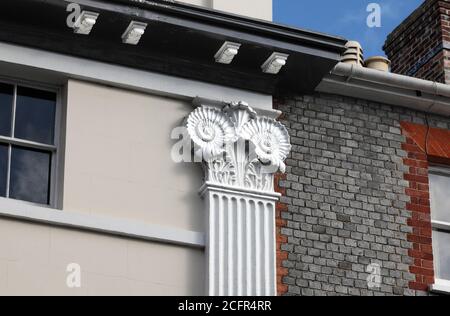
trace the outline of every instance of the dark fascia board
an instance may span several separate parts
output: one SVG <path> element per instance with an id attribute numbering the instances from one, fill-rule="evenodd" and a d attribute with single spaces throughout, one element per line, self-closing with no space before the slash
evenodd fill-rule
<path id="1" fill-rule="evenodd" d="M 214 21 L 219 24 L 229 27 L 238 27 L 251 32 L 258 31 L 269 37 L 274 37 L 274 36 L 288 40 L 292 40 L 298 43 L 321 46 L 331 51 L 335 50 L 336 52 L 341 53 L 345 50 L 346 39 L 339 37 L 317 32 L 287 26 L 258 19 L 255 19 L 198 6 L 191 5 L 183 3 L 166 1 L 146 1 L 139 2 L 143 7 L 147 6 L 154 7 L 157 3 L 164 9 L 169 9 L 178 14 L 204 20 Z M 112 2 L 129 3 L 136 3 L 136 0 L 109 0 Z"/>
<path id="2" fill-rule="evenodd" d="M 288 27 L 264 21 L 252 19 L 195 6 L 169 2 L 153 1 L 107 0 L 17 0 L 0 2 L 0 14 L 4 19 L 0 18 L 0 40 L 12 43 L 139 69 L 223 85 L 266 94 L 295 93 L 312 93 L 323 77 L 329 73 L 338 62 L 341 54 L 345 49 L 345 39 Z M 69 3 L 79 3 L 83 9 L 100 13 L 99 21 L 90 36 L 75 35 L 65 24 L 66 8 Z M 131 20 L 145 22 L 150 25 L 144 39 L 138 46 L 124 45 L 120 40 L 120 35 Z M 243 44 L 239 54 L 231 65 L 225 66 L 214 62 L 213 55 L 224 41 L 236 41 Z M 264 74 L 259 67 L 274 52 L 286 53 L 290 55 L 288 63 L 278 75 Z M 194 48 L 188 53 L 177 53 L 178 41 L 183 42 L 183 48 Z"/>
<path id="3" fill-rule="evenodd" d="M 72 2 L 100 9 L 142 18 L 147 20 L 158 21 L 175 25 L 226 36 L 232 38 L 239 38 L 248 42 L 262 44 L 283 50 L 305 53 L 328 59 L 339 61 L 341 55 L 345 50 L 346 39 L 317 32 L 308 31 L 261 20 L 248 18 L 198 6 L 166 1 L 110 0 L 72 0 Z"/>

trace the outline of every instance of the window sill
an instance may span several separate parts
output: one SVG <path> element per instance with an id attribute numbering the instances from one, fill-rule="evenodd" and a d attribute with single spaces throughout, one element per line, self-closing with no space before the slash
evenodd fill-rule
<path id="1" fill-rule="evenodd" d="M 131 220 L 122 219 L 106 216 L 98 216 L 85 213 L 57 210 L 47 207 L 37 206 L 29 203 L 0 197 L 0 218 L 7 218 L 44 224 L 60 227 L 74 228 L 87 231 L 157 242 L 179 245 L 196 248 L 205 248 L 205 233 L 189 231 L 176 228 L 159 226 Z"/>
<path id="2" fill-rule="evenodd" d="M 431 285 L 430 287 L 430 291 L 434 293 L 441 294 L 450 295 L 450 281 L 446 280 L 444 280 L 436 279 L 435 284 Z"/>

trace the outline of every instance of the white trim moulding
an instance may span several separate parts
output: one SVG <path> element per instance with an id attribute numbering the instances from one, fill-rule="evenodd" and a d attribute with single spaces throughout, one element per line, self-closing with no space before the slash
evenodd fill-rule
<path id="1" fill-rule="evenodd" d="M 250 197 L 260 199 L 265 199 L 277 202 L 282 195 L 278 193 L 264 192 L 263 194 L 261 191 L 248 189 L 239 188 L 238 192 L 234 187 L 229 185 L 219 184 L 212 183 L 207 181 L 202 186 L 199 191 L 199 195 L 204 195 L 205 191 L 209 188 L 214 188 L 218 192 L 225 193 L 230 193 L 245 197 Z"/>
<path id="2" fill-rule="evenodd" d="M 436 229 L 442 229 L 440 230 L 450 231 L 450 223 L 440 221 L 432 220 L 431 223 L 432 223 L 432 227 Z"/>
<path id="3" fill-rule="evenodd" d="M 435 293 L 450 295 L 450 281 L 446 280 L 438 279 L 436 279 L 434 284 L 430 286 L 430 291 L 434 292 Z"/>
<path id="4" fill-rule="evenodd" d="M 0 218 L 9 218 L 37 223 L 46 224 L 59 227 L 67 227 L 92 232 L 143 240 L 197 248 L 205 248 L 205 234 L 203 233 L 142 223 L 138 221 L 114 218 L 114 217 L 90 215 L 77 212 L 64 211 L 47 208 L 23 202 L 2 198 L 0 198 Z"/>

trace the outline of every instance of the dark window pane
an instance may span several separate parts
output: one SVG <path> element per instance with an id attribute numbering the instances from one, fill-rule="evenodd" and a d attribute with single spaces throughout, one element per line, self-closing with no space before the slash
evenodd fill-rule
<path id="1" fill-rule="evenodd" d="M 0 196 L 5 198 L 6 194 L 7 172 L 8 156 L 8 146 L 3 144 L 0 144 Z"/>
<path id="2" fill-rule="evenodd" d="M 18 87 L 17 95 L 16 114 L 16 118 L 14 136 L 17 138 L 48 144 L 54 144 L 54 138 L 55 115 L 56 105 L 56 94 L 44 91 L 21 87 Z"/>
<path id="3" fill-rule="evenodd" d="M 11 85 L 7 85 L 0 82 L 0 135 L 5 136 L 11 136 L 11 123 L 12 113 L 13 101 L 14 87 Z"/>
<path id="4" fill-rule="evenodd" d="M 42 151 L 34 150 L 13 146 L 12 149 L 11 164 L 10 187 L 10 197 L 16 199 L 42 204 L 49 204 L 50 171 L 51 159 L 51 153 Z"/>

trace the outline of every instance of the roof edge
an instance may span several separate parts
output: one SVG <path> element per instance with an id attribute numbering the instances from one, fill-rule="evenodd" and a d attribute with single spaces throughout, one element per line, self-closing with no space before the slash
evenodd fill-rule
<path id="1" fill-rule="evenodd" d="M 247 17 L 190 4 L 182 3 L 174 1 L 154 0 L 96 0 L 105 3 L 114 3 L 123 5 L 132 6 L 142 9 L 152 9 L 153 11 L 168 12 L 173 14 L 202 20 L 211 22 L 232 28 L 257 32 L 266 36 L 304 44 L 307 44 L 321 47 L 337 53 L 341 53 L 345 51 L 345 46 L 347 39 L 341 37 L 313 31 L 297 28 L 259 19 Z"/>

